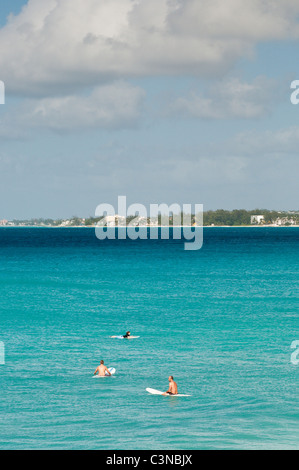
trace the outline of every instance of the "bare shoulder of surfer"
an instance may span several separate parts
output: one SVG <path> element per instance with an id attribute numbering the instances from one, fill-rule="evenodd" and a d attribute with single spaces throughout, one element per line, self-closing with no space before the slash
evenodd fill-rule
<path id="1" fill-rule="evenodd" d="M 94 373 L 94 375 L 105 376 L 107 371 L 108 375 L 111 375 L 110 371 L 108 369 L 104 364 L 104 362 L 105 361 L 101 360 L 100 364 L 96 369 Z"/>
<path id="2" fill-rule="evenodd" d="M 178 388 L 176 382 L 174 380 L 173 376 L 169 376 L 169 389 L 162 395 L 177 395 L 178 393 Z"/>

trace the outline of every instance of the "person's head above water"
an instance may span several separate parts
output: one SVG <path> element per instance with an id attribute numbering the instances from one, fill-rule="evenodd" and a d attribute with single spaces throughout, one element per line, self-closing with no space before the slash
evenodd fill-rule
<path id="1" fill-rule="evenodd" d="M 104 360 L 101 360 L 100 363 L 102 365 L 104 365 Z"/>
<path id="2" fill-rule="evenodd" d="M 130 334 L 130 331 L 127 331 L 126 334 L 128 336 L 130 336 L 131 332 Z"/>
<path id="3" fill-rule="evenodd" d="M 173 376 L 169 376 L 169 382 L 170 382 L 174 380 Z"/>

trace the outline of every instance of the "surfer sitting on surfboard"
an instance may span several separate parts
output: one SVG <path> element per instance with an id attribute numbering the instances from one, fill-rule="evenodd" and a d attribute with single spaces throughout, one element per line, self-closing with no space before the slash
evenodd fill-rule
<path id="1" fill-rule="evenodd" d="M 101 359 L 100 364 L 97 368 L 94 373 L 94 375 L 104 376 L 108 374 L 110 377 L 111 375 L 111 374 L 107 367 L 104 365 L 104 361 L 102 360 Z"/>
<path id="2" fill-rule="evenodd" d="M 174 382 L 174 380 L 173 376 L 169 376 L 169 387 L 168 391 L 167 391 L 162 395 L 177 395 L 178 393 L 178 388 L 176 382 Z"/>

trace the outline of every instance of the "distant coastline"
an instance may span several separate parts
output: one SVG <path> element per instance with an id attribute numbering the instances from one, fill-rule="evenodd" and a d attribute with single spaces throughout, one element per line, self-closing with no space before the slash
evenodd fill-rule
<path id="1" fill-rule="evenodd" d="M 201 225 L 203 226 L 197 225 L 190 226 L 186 225 L 179 225 L 175 226 L 176 228 L 183 228 L 187 227 L 196 228 L 254 228 L 298 228 L 299 224 L 285 225 L 264 224 L 262 225 Z M 9 228 L 24 228 L 33 229 L 37 228 L 52 229 L 79 229 L 77 228 L 86 229 L 95 229 L 97 225 L 72 225 L 68 226 L 34 225 L 0 225 L 0 229 Z M 141 226 L 125 226 L 119 228 L 175 228 L 174 226 L 162 225 L 155 226 L 151 225 L 145 225 Z M 118 226 L 110 226 L 106 228 L 118 228 Z"/>
<path id="2" fill-rule="evenodd" d="M 138 216 L 131 216 L 123 217 L 119 215 L 97 218 L 93 217 L 83 218 L 75 216 L 71 218 L 63 219 L 36 218 L 24 220 L 13 219 L 13 220 L 0 219 L 0 227 L 61 228 L 94 228 L 100 223 L 107 227 L 145 227 L 149 228 L 160 227 L 184 227 L 183 221 L 190 219 L 191 226 L 216 227 L 232 227 L 236 228 L 241 227 L 299 227 L 299 211 L 273 211 L 264 209 L 244 210 L 238 210 L 236 209 L 231 211 L 220 209 L 213 211 L 205 211 L 203 214 L 203 225 L 199 224 L 194 214 L 188 215 L 188 219 L 184 219 L 185 214 L 170 214 L 149 218 Z M 177 217 L 182 222 L 179 226 L 177 222 Z"/>

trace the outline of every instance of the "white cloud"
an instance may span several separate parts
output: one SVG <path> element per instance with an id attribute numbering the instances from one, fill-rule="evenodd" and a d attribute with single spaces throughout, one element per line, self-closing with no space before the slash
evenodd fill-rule
<path id="1" fill-rule="evenodd" d="M 0 127 L 3 129 L 2 137 L 9 137 L 12 132 L 20 132 L 23 134 L 26 129 L 43 128 L 50 129 L 55 131 L 64 132 L 88 129 L 130 127 L 136 124 L 140 115 L 144 96 L 144 91 L 138 87 L 134 87 L 124 82 L 118 82 L 100 87 L 96 87 L 91 94 L 85 96 L 75 95 L 70 96 L 39 99 L 27 99 L 13 111 L 9 111 L 4 117 Z"/>
<path id="2" fill-rule="evenodd" d="M 169 105 L 169 112 L 173 115 L 178 115 L 188 117 L 208 119 L 218 119 L 241 118 L 248 119 L 259 118 L 265 115 L 269 112 L 273 98 L 273 82 L 265 77 L 258 77 L 251 83 L 242 82 L 237 78 L 231 78 L 227 80 L 215 82 L 206 93 L 200 94 L 195 91 L 191 91 L 185 96 L 174 99 L 171 105 Z"/>
<path id="3" fill-rule="evenodd" d="M 260 158 L 261 156 L 268 157 L 275 159 L 278 158 L 282 161 L 287 157 L 292 156 L 296 156 L 298 159 L 299 133 L 299 126 L 292 126 L 290 127 L 277 129 L 276 131 L 257 131 L 259 130 L 243 132 L 234 137 L 229 146 L 230 150 L 234 149 L 234 151 L 253 158 L 256 156 Z"/>
<path id="4" fill-rule="evenodd" d="M 147 75 L 172 75 L 191 74 L 199 76 L 216 76 L 229 69 L 239 58 L 250 54 L 258 41 L 264 41 L 299 37 L 298 21 L 299 5 L 298 0 L 252 0 L 248 2 L 240 0 L 163 0 L 30 0 L 18 16 L 12 16 L 6 26 L 0 30 L 0 69 L 7 86 L 8 92 L 45 95 L 70 93 L 70 89 L 75 90 L 85 86 L 95 86 L 104 81 Z"/>

